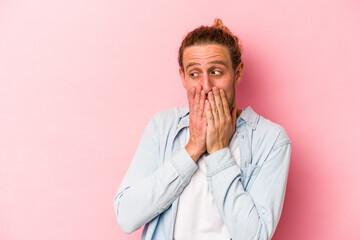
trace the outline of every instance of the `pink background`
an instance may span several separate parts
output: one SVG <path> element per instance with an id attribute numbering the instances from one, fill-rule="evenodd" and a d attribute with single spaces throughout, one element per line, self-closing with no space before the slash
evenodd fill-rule
<path id="1" fill-rule="evenodd" d="M 49 1 L 43 0 L 19 1 L 1 0 L 0 5 L 0 239 L 9 240 L 32 239 L 42 240 L 53 239 L 140 239 L 141 230 L 129 235 L 122 233 L 116 222 L 113 206 L 113 199 L 130 162 L 145 127 L 151 116 L 159 110 L 187 104 L 187 100 L 178 75 L 177 49 L 185 33 L 202 24 L 211 24 L 214 18 L 218 17 L 243 40 L 245 72 L 243 83 L 237 88 L 237 102 L 240 107 L 252 106 L 255 111 L 284 126 L 292 141 L 292 156 L 286 197 L 282 216 L 274 239 L 360 239 L 359 147 L 360 31 L 360 3 L 355 0 L 316 1 L 312 0 L 291 1 L 285 0 L 263 1 L 101 1 L 75 0 Z"/>

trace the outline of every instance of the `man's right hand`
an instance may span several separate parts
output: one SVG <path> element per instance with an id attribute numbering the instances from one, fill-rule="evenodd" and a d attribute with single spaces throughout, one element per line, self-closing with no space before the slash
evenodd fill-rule
<path id="1" fill-rule="evenodd" d="M 204 91 L 199 87 L 195 88 L 197 89 L 193 88 L 188 91 L 189 111 L 189 123 L 190 137 L 185 149 L 196 163 L 200 157 L 206 150 L 206 135 L 207 123 L 206 112 L 204 111 L 205 107 L 205 102 L 206 96 Z"/>

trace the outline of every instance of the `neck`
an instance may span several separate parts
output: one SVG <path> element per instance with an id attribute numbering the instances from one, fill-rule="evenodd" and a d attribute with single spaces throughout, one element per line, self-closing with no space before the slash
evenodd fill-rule
<path id="1" fill-rule="evenodd" d="M 236 116 L 236 118 L 238 118 L 242 112 L 242 109 L 237 109 Z"/>

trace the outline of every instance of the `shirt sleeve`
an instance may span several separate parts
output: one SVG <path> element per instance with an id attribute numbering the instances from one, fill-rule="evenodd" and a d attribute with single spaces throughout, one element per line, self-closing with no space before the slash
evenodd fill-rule
<path id="1" fill-rule="evenodd" d="M 128 170 L 119 188 L 114 200 L 114 206 L 118 223 L 122 230 L 127 233 L 131 233 L 150 221 L 155 217 L 167 209 L 190 181 L 191 177 L 198 167 L 184 148 L 180 149 L 173 157 L 162 164 L 159 145 L 159 130 L 153 116 L 148 124 Z"/>
<path id="2" fill-rule="evenodd" d="M 243 178 L 242 172 L 232 156 L 229 148 L 222 149 L 208 156 L 205 161 L 208 169 L 207 176 L 209 184 L 209 188 L 213 195 L 215 203 L 227 227 L 232 239 L 270 239 L 274 233 L 281 214 L 285 193 L 289 166 L 291 149 L 290 141 L 286 140 L 279 143 L 273 147 L 263 163 L 252 180 L 252 186 L 245 191 L 240 179 Z M 249 169 L 248 173 L 254 172 L 254 169 Z M 255 167 L 251 164 L 250 168 Z"/>

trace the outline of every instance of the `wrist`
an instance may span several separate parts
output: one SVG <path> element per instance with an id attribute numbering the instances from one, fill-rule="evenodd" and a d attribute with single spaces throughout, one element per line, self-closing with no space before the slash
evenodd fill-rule
<path id="1" fill-rule="evenodd" d="M 207 149 L 207 152 L 210 154 L 214 153 L 218 151 L 227 147 L 229 146 L 224 146 L 226 145 L 222 146 L 215 146 L 210 149 Z"/>
<path id="2" fill-rule="evenodd" d="M 185 149 L 193 160 L 195 162 L 197 162 L 200 157 L 202 153 L 199 153 L 199 151 L 197 151 L 193 148 L 191 144 L 188 143 L 185 147 Z"/>

